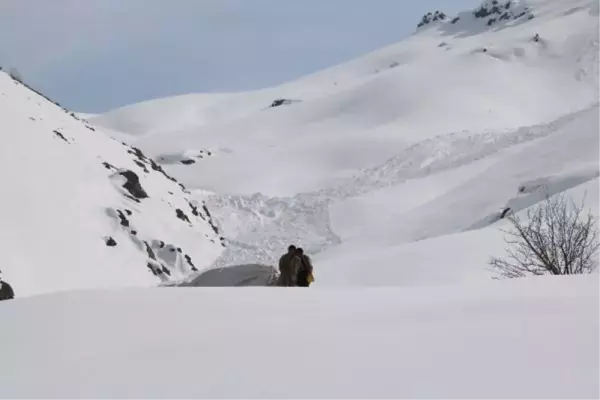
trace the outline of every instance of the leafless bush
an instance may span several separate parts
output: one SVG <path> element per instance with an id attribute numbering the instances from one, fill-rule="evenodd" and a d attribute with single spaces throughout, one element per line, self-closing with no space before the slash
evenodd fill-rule
<path id="1" fill-rule="evenodd" d="M 581 274 L 590 273 L 597 267 L 598 262 L 596 253 L 600 245 L 598 241 L 598 231 L 595 218 L 590 211 L 584 213 L 583 203 L 577 204 L 571 199 L 567 200 L 562 193 L 551 197 L 546 195 L 546 200 L 528 209 L 526 220 L 521 220 L 517 215 L 513 214 L 506 218 L 512 223 L 510 229 L 504 231 L 507 235 L 505 242 L 509 245 L 506 258 L 492 258 L 490 264 L 502 277 L 509 278 L 521 277 L 529 275 L 542 275 L 546 274 L 561 275 Z"/>

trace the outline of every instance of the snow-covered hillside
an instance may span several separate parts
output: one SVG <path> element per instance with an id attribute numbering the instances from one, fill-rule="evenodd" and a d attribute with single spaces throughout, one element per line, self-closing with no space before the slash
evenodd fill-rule
<path id="1" fill-rule="evenodd" d="M 0 303 L 0 321 L 13 328 L 0 330 L 2 358 L 0 365 L 0 397 L 13 398 L 452 398 L 598 398 L 598 283 L 583 277 L 549 277 L 482 284 L 477 286 L 400 289 L 304 290 L 269 288 L 218 289 L 214 288 L 164 288 L 65 293 Z"/>
<path id="2" fill-rule="evenodd" d="M 397 154 L 412 144 L 438 135 L 456 132 L 504 131 L 553 121 L 559 116 L 580 110 L 597 100 L 598 3 L 590 0 L 527 1 L 534 19 L 505 21 L 481 31 L 475 20 L 458 24 L 460 31 L 449 21 L 423 28 L 407 39 L 361 58 L 272 89 L 236 94 L 199 94 L 152 101 L 119 109 L 92 119 L 94 123 L 138 135 L 137 145 L 156 158 L 164 154 L 182 154 L 187 151 L 210 150 L 214 156 L 189 165 L 176 165 L 168 168 L 191 188 L 207 189 L 223 194 L 251 194 L 257 192 L 271 196 L 287 196 L 328 187 L 337 179 L 351 176 L 357 169 L 369 167 Z M 276 99 L 299 100 L 293 104 L 270 107 Z"/>
<path id="3" fill-rule="evenodd" d="M 272 264 L 290 242 L 299 243 L 316 256 L 322 272 L 317 284 L 401 284 L 442 280 L 489 279 L 484 266 L 488 257 L 504 249 L 498 218 L 507 207 L 516 212 L 540 200 L 540 191 L 547 182 L 552 193 L 587 185 L 587 202 L 597 213 L 598 158 L 598 2 L 589 0 L 553 0 L 515 1 L 487 1 L 475 9 L 434 21 L 435 13 L 408 39 L 363 57 L 274 88 L 235 94 L 195 94 L 151 101 L 118 109 L 90 119 L 95 123 L 123 133 L 192 189 L 196 198 L 206 201 L 231 244 L 214 266 L 260 263 Z M 443 268 L 433 248 L 465 262 L 464 267 Z M 361 266 L 374 258 L 387 268 L 365 276 Z M 464 253 L 475 246 L 481 251 Z"/>
<path id="4" fill-rule="evenodd" d="M 3 191 L 0 213 L 0 244 L 3 278 L 13 286 L 17 297 L 60 290 L 122 286 L 150 286 L 165 281 L 182 279 L 197 270 L 207 267 L 221 252 L 223 244 L 206 207 L 194 200 L 184 186 L 138 149 L 111 139 L 103 132 L 0 72 L 0 133 L 3 144 L 0 148 L 0 175 Z"/>

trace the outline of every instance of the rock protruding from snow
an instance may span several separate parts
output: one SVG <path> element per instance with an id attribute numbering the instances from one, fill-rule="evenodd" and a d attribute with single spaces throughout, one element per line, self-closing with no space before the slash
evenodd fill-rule
<path id="1" fill-rule="evenodd" d="M 271 103 L 270 108 L 278 107 L 284 105 L 289 105 L 294 103 L 299 102 L 299 100 L 285 99 L 276 99 Z"/>
<path id="2" fill-rule="evenodd" d="M 473 12 L 473 16 L 478 19 L 483 19 L 486 25 L 490 26 L 501 21 L 508 21 L 525 17 L 529 19 L 533 18 L 533 14 L 529 10 L 529 8 L 522 2 L 518 2 L 514 0 L 487 0 Z"/>
<path id="3" fill-rule="evenodd" d="M 122 176 L 125 177 L 126 181 L 123 185 L 123 188 L 134 198 L 138 200 L 140 199 L 144 199 L 148 197 L 148 195 L 141 185 L 139 179 L 138 175 L 134 172 L 130 170 L 125 170 L 118 173 Z"/>
<path id="4" fill-rule="evenodd" d="M 524 0 L 485 0 L 482 4 L 472 11 L 468 12 L 462 12 L 452 18 L 448 18 L 443 12 L 428 13 L 423 16 L 416 29 L 431 25 L 435 22 L 439 22 L 438 26 L 442 32 L 452 34 L 460 32 L 472 34 L 478 33 L 493 26 L 503 23 L 508 23 L 514 21 L 526 21 L 534 18 L 534 14 Z"/>
<path id="5" fill-rule="evenodd" d="M 419 28 L 423 26 L 427 25 L 433 22 L 446 20 L 447 17 L 445 13 L 441 12 L 437 10 L 433 13 L 429 12 L 423 16 L 421 20 L 418 24 L 417 27 Z"/>

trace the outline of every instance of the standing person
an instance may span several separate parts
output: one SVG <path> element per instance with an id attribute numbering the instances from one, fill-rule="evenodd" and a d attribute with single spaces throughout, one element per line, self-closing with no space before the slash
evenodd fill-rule
<path id="1" fill-rule="evenodd" d="M 292 261 L 296 254 L 297 247 L 292 244 L 288 248 L 288 252 L 281 256 L 279 260 L 279 267 L 280 275 L 279 279 L 278 286 L 293 286 L 294 281 L 295 281 L 292 269 Z"/>
<path id="2" fill-rule="evenodd" d="M 299 267 L 297 271 L 297 286 L 302 287 L 309 287 L 309 286 L 313 279 L 313 268 L 312 263 L 309 257 L 304 252 L 302 248 L 297 248 L 296 252 L 300 261 Z"/>
<path id="3" fill-rule="evenodd" d="M 12 288 L 7 282 L 3 281 L 0 278 L 0 301 L 5 300 L 13 299 L 14 297 L 14 292 Z"/>

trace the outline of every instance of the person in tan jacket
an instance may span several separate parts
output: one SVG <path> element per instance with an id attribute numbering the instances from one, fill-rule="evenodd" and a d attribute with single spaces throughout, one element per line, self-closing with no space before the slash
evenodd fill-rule
<path id="1" fill-rule="evenodd" d="M 309 257 L 304 252 L 302 248 L 297 248 L 296 252 L 299 260 L 296 271 L 296 285 L 302 287 L 309 287 L 312 280 L 313 268 L 312 263 Z"/>
<path id="2" fill-rule="evenodd" d="M 296 246 L 290 245 L 288 248 L 288 252 L 281 256 L 279 260 L 279 271 L 280 273 L 278 286 L 295 286 L 296 279 L 297 263 L 293 260 L 298 257 L 296 257 Z"/>

